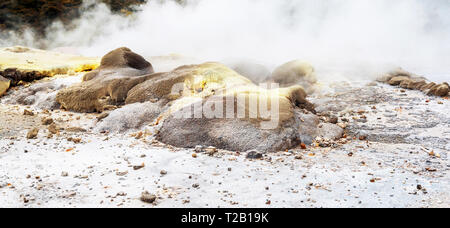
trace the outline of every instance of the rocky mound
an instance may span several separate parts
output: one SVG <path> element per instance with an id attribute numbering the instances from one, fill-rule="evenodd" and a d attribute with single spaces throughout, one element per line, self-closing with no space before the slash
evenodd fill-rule
<path id="1" fill-rule="evenodd" d="M 25 95 L 17 98 L 19 103 L 30 104 L 42 103 L 51 108 L 57 104 L 44 99 L 36 100 L 38 93 L 52 89 L 47 99 L 54 100 L 64 109 L 80 112 L 102 112 L 106 110 L 115 109 L 114 111 L 102 114 L 96 129 L 102 131 L 125 131 L 131 129 L 137 129 L 153 121 L 156 128 L 156 139 L 164 143 L 179 147 L 212 146 L 222 149 L 237 151 L 258 150 L 262 152 L 272 152 L 292 148 L 303 142 L 310 144 L 317 136 L 331 139 L 338 138 L 342 131 L 338 126 L 321 125 L 315 113 L 314 105 L 306 100 L 307 94 L 301 85 L 294 83 L 291 87 L 279 88 L 263 88 L 256 85 L 249 79 L 220 63 L 210 62 L 197 65 L 185 65 L 165 73 L 154 73 L 152 64 L 139 55 L 126 48 L 118 48 L 105 55 L 101 60 L 98 68 L 84 75 L 82 81 L 69 87 L 41 83 L 30 86 Z"/>
<path id="2" fill-rule="evenodd" d="M 399 69 L 388 73 L 380 78 L 379 81 L 386 83 L 393 86 L 400 86 L 401 88 L 415 90 L 420 90 L 428 95 L 432 95 L 442 97 L 449 96 L 450 91 L 450 87 L 448 83 L 437 84 L 433 82 L 429 82 L 423 77 L 418 76 L 408 72 L 401 69 Z"/>
<path id="3" fill-rule="evenodd" d="M 62 108 L 80 112 L 100 112 L 113 106 L 122 104 L 127 97 L 128 91 L 137 85 L 153 77 L 153 66 L 143 58 L 127 48 L 120 48 L 110 52 L 102 58 L 100 67 L 94 71 L 86 74 L 83 78 L 83 82 L 61 90 L 58 93 L 56 99 L 58 103 L 60 103 Z"/>
<path id="4" fill-rule="evenodd" d="M 294 147 L 300 143 L 302 138 L 308 138 L 299 131 L 305 124 L 301 119 L 302 112 L 314 111 L 314 106 L 305 99 L 306 93 L 301 86 L 277 89 L 266 89 L 258 87 L 249 80 L 223 65 L 218 63 L 206 63 L 198 65 L 192 65 L 180 67 L 171 72 L 155 74 L 153 78 L 131 89 L 126 100 L 127 104 L 150 101 L 157 102 L 161 105 L 170 108 L 159 117 L 163 121 L 156 137 L 162 142 L 179 147 L 195 147 L 196 145 L 213 146 L 223 149 L 243 151 L 254 149 L 265 152 L 282 150 Z M 310 128 L 318 128 L 314 122 L 312 126 L 304 126 Z M 315 136 L 309 134 L 309 139 Z"/>

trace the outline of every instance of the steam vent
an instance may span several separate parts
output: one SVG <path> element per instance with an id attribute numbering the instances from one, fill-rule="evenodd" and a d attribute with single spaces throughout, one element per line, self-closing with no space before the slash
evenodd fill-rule
<path id="1" fill-rule="evenodd" d="M 194 208 L 268 208 L 268 224 L 284 221 L 298 222 L 298 217 L 273 214 L 270 208 L 357 208 L 361 207 L 416 208 L 450 208 L 450 67 L 448 63 L 450 56 L 450 6 L 446 0 L 423 1 L 417 0 L 340 1 L 318 0 L 275 1 L 209 0 L 67 0 L 63 1 L 22 0 L 0 2 L 0 207 L 25 208 L 55 207 L 156 208 L 192 208 L 186 212 L 164 213 L 165 218 L 152 211 L 149 216 L 167 223 L 204 223 L 213 226 L 227 219 L 213 211 L 198 211 Z M 259 214 L 258 210 L 251 209 L 251 215 Z M 256 222 L 252 216 L 245 224 Z"/>

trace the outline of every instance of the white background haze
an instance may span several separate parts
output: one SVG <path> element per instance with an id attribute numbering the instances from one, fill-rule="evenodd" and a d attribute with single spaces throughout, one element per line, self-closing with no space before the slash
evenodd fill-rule
<path id="1" fill-rule="evenodd" d="M 356 76 L 367 77 L 371 74 L 385 71 L 389 67 L 400 66 L 438 81 L 449 81 L 450 77 L 450 0 L 277 0 L 190 0 L 183 7 L 171 1 L 152 1 L 141 7 L 141 11 L 131 16 L 125 17 L 113 15 L 103 3 L 85 11 L 82 18 L 75 21 L 76 29 L 67 30 L 58 22 L 49 28 L 48 39 L 44 41 L 33 40 L 31 33 L 2 42 L 1 46 L 23 44 L 29 46 L 45 45 L 49 49 L 60 47 L 76 47 L 82 54 L 100 56 L 117 47 L 126 46 L 146 57 L 176 53 L 188 56 L 194 56 L 203 60 L 244 59 L 262 63 L 271 68 L 277 65 L 293 59 L 300 59 L 310 62 L 320 70 L 342 72 L 352 77 Z"/>

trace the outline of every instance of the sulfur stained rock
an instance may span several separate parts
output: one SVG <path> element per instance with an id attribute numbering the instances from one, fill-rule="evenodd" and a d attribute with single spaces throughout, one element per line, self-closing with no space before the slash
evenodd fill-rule
<path id="1" fill-rule="evenodd" d="M 83 82 L 61 90 L 58 93 L 56 97 L 57 101 L 64 109 L 81 112 L 92 112 L 97 111 L 101 112 L 112 105 L 119 105 L 124 103 L 130 90 L 137 85 L 153 77 L 153 66 L 143 58 L 127 48 L 119 48 L 112 51 L 103 57 L 99 68 L 94 71 L 87 74 L 83 77 Z"/>
<path id="2" fill-rule="evenodd" d="M 255 149 L 263 152 L 283 150 L 297 146 L 300 142 L 298 128 L 302 123 L 295 110 L 310 108 L 313 110 L 313 105 L 306 100 L 306 93 L 300 85 L 287 88 L 269 89 L 260 88 L 234 71 L 219 63 L 206 63 L 198 65 L 191 65 L 178 68 L 171 72 L 161 74 L 133 88 L 128 95 L 127 102 L 144 102 L 150 99 L 156 99 L 171 107 L 160 116 L 162 120 L 162 125 L 156 136 L 159 141 L 175 146 L 193 148 L 198 145 L 213 146 L 217 148 L 238 151 L 244 151 Z"/>
<path id="3" fill-rule="evenodd" d="M 170 72 L 164 73 L 156 73 L 150 80 L 138 85 L 129 91 L 126 103 L 129 104 L 139 102 L 143 102 L 155 100 L 163 100 L 167 102 L 178 99 L 182 97 L 205 97 L 213 95 L 217 91 L 249 85 L 254 86 L 251 81 L 235 72 L 224 65 L 217 63 L 210 62 L 197 65 L 188 65 L 179 67 Z"/>
<path id="4" fill-rule="evenodd" d="M 0 77 L 0 96 L 1 96 L 6 93 L 6 92 L 9 88 L 10 86 L 10 80 L 5 78 L 1 76 Z"/>

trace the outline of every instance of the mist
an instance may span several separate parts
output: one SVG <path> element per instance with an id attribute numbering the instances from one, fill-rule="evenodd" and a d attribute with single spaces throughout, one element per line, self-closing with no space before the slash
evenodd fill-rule
<path id="1" fill-rule="evenodd" d="M 94 8 L 86 7 L 82 18 L 74 21 L 74 28 L 67 29 L 60 23 L 56 23 L 49 27 L 47 40 L 34 40 L 31 31 L 24 36 L 11 35 L 12 39 L 4 41 L 0 44 L 24 44 L 28 46 L 44 46 L 48 49 L 64 47 L 74 47 L 81 55 L 100 56 L 117 47 L 126 46 L 146 57 L 164 55 L 174 53 L 195 57 L 204 61 L 216 61 L 245 60 L 263 64 L 271 69 L 287 61 L 299 59 L 309 62 L 325 75 L 332 77 L 336 74 L 350 78 L 356 77 L 363 78 L 371 77 L 394 67 L 402 67 L 410 71 L 424 75 L 431 80 L 446 81 L 450 78 L 450 0 L 435 0 L 431 1 L 419 0 L 280 0 L 188 0 L 183 6 L 173 1 L 151 1 L 141 7 L 139 12 L 127 17 L 112 14 L 105 5 L 99 4 Z"/>

